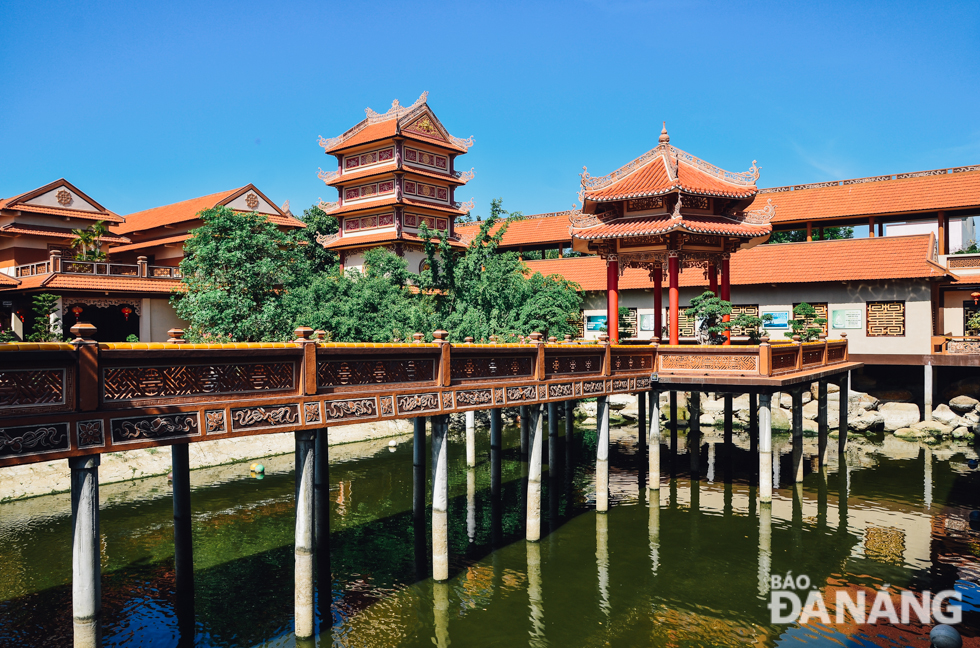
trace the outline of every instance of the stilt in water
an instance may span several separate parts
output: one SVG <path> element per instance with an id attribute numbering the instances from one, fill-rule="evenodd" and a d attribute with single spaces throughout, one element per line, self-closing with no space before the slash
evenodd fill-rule
<path id="1" fill-rule="evenodd" d="M 819 466 L 822 468 L 826 466 L 827 462 L 828 430 L 828 384 L 826 380 L 820 380 L 818 383 L 818 414 L 817 418 L 818 428 L 818 456 Z"/>
<path id="2" fill-rule="evenodd" d="M 849 371 L 841 377 L 839 384 L 839 425 L 838 452 L 841 454 L 845 452 L 847 439 L 848 427 L 849 391 Z"/>
<path id="3" fill-rule="evenodd" d="M 528 447 L 529 437 L 529 432 L 530 428 L 528 419 L 529 415 L 529 406 L 523 405 L 519 407 L 520 431 L 520 444 L 522 457 L 526 457 L 529 451 Z"/>
<path id="4" fill-rule="evenodd" d="M 658 391 L 652 389 L 649 393 L 649 400 L 648 433 L 649 437 L 648 448 L 648 490 L 657 491 L 657 495 L 651 495 L 651 499 L 655 497 L 659 498 L 660 480 L 660 447 L 661 443 L 660 418 L 660 395 Z"/>
<path id="5" fill-rule="evenodd" d="M 431 416 L 432 430 L 432 566 L 434 581 L 444 581 L 449 578 L 448 549 L 448 415 Z"/>
<path id="6" fill-rule="evenodd" d="M 544 613 L 543 606 L 540 543 L 527 543 L 527 566 L 530 634 L 531 638 L 530 646 L 546 646 Z"/>
<path id="7" fill-rule="evenodd" d="M 295 610 L 295 634 L 298 639 L 310 638 L 314 636 L 314 572 L 313 567 L 314 545 L 314 523 L 315 431 L 296 431 L 295 437 L 296 466 L 299 471 L 296 507 L 294 560 L 295 564 L 294 600 Z"/>
<path id="8" fill-rule="evenodd" d="M 101 545 L 99 525 L 99 476 L 100 454 L 69 458 L 68 462 L 71 472 L 72 533 L 72 604 L 74 648 L 96 648 L 101 645 L 102 632 L 101 625 Z"/>
<path id="9" fill-rule="evenodd" d="M 433 584 L 433 611 L 435 631 L 434 644 L 437 648 L 448 648 L 450 644 L 449 627 L 450 587 L 449 583 L 437 582 Z"/>
<path id="10" fill-rule="evenodd" d="M 526 527 L 525 531 L 526 539 L 531 542 L 536 542 L 540 540 L 540 526 L 542 482 L 543 418 L 544 404 L 527 406 L 528 416 L 528 424 L 530 429 L 528 471 L 526 502 Z"/>
<path id="11" fill-rule="evenodd" d="M 793 450 L 792 458 L 793 462 L 792 467 L 794 483 L 799 483 L 803 481 L 804 466 L 803 465 L 803 432 L 802 389 L 798 387 L 791 392 L 792 396 L 792 428 Z"/>
<path id="12" fill-rule="evenodd" d="M 465 416 L 466 456 L 466 466 L 473 467 L 476 465 L 476 451 L 475 428 L 475 411 L 466 411 Z"/>
<path id="13" fill-rule="evenodd" d="M 608 536 L 608 515 L 596 515 L 596 553 L 600 602 L 600 608 L 608 620 L 611 614 L 610 593 L 609 557 Z"/>
<path id="14" fill-rule="evenodd" d="M 574 415 L 576 400 L 569 400 L 565 402 L 565 473 L 567 478 L 573 462 L 573 453 L 574 427 L 575 419 Z"/>
<path id="15" fill-rule="evenodd" d="M 422 580 L 428 577 L 427 526 L 425 517 L 426 505 L 425 507 L 427 485 L 425 452 L 426 448 L 426 427 L 427 419 L 423 417 L 418 417 L 413 420 L 414 433 L 413 446 L 413 529 L 416 578 Z"/>
<path id="16" fill-rule="evenodd" d="M 600 395 L 597 399 L 597 434 L 596 483 L 596 512 L 606 512 L 608 508 L 609 469 L 608 464 L 609 440 L 609 428 L 610 422 L 608 397 Z"/>
<path id="17" fill-rule="evenodd" d="M 490 448 L 491 496 L 495 498 L 499 498 L 501 494 L 502 448 L 502 411 L 498 408 L 490 410 Z"/>
<path id="18" fill-rule="evenodd" d="M 773 472 L 773 464 L 771 418 L 771 407 L 772 395 L 768 393 L 760 393 L 759 398 L 758 418 L 759 422 L 759 440 L 758 444 L 759 460 L 759 482 L 760 500 L 763 504 L 772 502 Z"/>
<path id="19" fill-rule="evenodd" d="M 771 501 L 762 500 L 759 511 L 759 553 L 758 576 L 758 589 L 760 596 L 765 597 L 769 594 L 771 583 L 771 509 Z M 762 472 L 760 466 L 760 477 Z"/>
<path id="20" fill-rule="evenodd" d="M 195 627 L 193 545 L 191 523 L 189 448 L 188 444 L 171 445 L 172 461 L 172 484 L 175 552 L 176 605 L 179 639 L 178 644 L 184 646 L 194 645 Z"/>

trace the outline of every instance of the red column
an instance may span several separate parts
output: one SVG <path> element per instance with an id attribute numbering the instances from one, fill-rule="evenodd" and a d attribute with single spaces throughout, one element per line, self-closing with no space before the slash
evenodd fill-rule
<path id="1" fill-rule="evenodd" d="M 618 310 L 619 306 L 618 283 L 618 257 L 611 255 L 607 259 L 607 327 L 610 344 L 618 344 Z"/>
<path id="2" fill-rule="evenodd" d="M 717 297 L 719 294 L 718 290 L 717 267 L 714 263 L 709 263 L 707 269 L 709 281 L 709 290 Z"/>
<path id="3" fill-rule="evenodd" d="M 721 266 L 721 293 L 720 298 L 725 301 L 731 301 L 730 292 L 730 260 L 727 255 L 722 259 Z M 731 345 L 731 333 L 728 329 L 725 333 L 726 340 L 724 344 Z M 723 322 L 730 322 L 731 316 L 729 315 L 723 315 Z"/>
<path id="4" fill-rule="evenodd" d="M 676 256 L 670 256 L 668 260 L 669 286 L 669 340 L 671 345 L 675 345 L 679 344 L 679 258 Z"/>
<path id="5" fill-rule="evenodd" d="M 662 267 L 658 265 L 653 272 L 654 294 L 654 324 L 655 336 L 659 339 L 662 335 Z"/>

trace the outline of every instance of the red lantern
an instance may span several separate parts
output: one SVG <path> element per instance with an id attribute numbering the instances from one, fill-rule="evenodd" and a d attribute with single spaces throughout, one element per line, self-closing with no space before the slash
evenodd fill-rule
<path id="1" fill-rule="evenodd" d="M 83 311 L 83 307 L 79 305 L 75 305 L 77 306 L 72 307 L 71 311 L 75 316 L 75 317 L 77 321 L 80 317 L 80 316 Z"/>
<path id="2" fill-rule="evenodd" d="M 120 309 L 127 322 L 129 316 L 133 311 L 133 309 L 128 306 L 124 306 Z"/>
<path id="3" fill-rule="evenodd" d="M 980 300 L 980 292 L 974 292 L 970 294 L 976 306 Z"/>

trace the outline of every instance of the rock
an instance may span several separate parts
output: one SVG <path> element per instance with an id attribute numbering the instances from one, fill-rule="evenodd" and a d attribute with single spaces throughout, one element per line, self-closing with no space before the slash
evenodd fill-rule
<path id="1" fill-rule="evenodd" d="M 749 409 L 750 403 L 749 394 L 743 394 L 733 399 L 733 407 L 736 412 Z"/>
<path id="2" fill-rule="evenodd" d="M 868 394 L 860 394 L 857 399 L 855 399 L 858 406 L 865 411 L 877 410 L 880 406 L 880 400 Z"/>
<path id="3" fill-rule="evenodd" d="M 803 409 L 803 413 L 804 419 L 811 420 L 816 420 L 818 413 L 818 402 L 814 400 L 804 405 Z"/>
<path id="4" fill-rule="evenodd" d="M 813 400 L 819 399 L 819 382 L 815 382 L 811 384 L 810 391 L 811 396 Z M 831 398 L 831 395 L 837 393 L 839 394 L 840 389 L 838 385 L 834 383 L 828 383 L 827 388 L 828 394 L 828 398 Z"/>
<path id="5" fill-rule="evenodd" d="M 953 397 L 949 402 L 949 407 L 961 414 L 974 411 L 980 403 L 977 399 L 964 395 Z"/>
<path id="6" fill-rule="evenodd" d="M 743 409 L 739 410 L 736 410 L 735 415 L 735 420 L 747 425 L 750 421 L 750 413 L 748 409 Z"/>
<path id="7" fill-rule="evenodd" d="M 952 437 L 959 439 L 972 438 L 974 434 L 965 427 L 958 427 L 952 431 Z"/>
<path id="8" fill-rule="evenodd" d="M 778 401 L 780 407 L 791 410 L 793 406 L 791 393 L 781 393 L 779 401 Z M 803 404 L 809 403 L 812 399 L 811 395 L 809 391 L 804 391 L 802 394 L 802 400 Z M 777 402 L 774 398 L 774 403 Z"/>
<path id="9" fill-rule="evenodd" d="M 928 435 L 924 431 L 913 429 L 915 428 L 901 428 L 893 432 L 894 436 L 904 438 L 921 438 Z"/>
<path id="10" fill-rule="evenodd" d="M 699 421 L 700 425 L 710 427 L 716 425 L 716 420 L 713 415 L 708 413 L 704 413 L 699 417 Z M 723 420 L 724 419 L 718 419 Z"/>
<path id="11" fill-rule="evenodd" d="M 771 411 L 772 426 L 772 430 L 777 431 L 790 431 L 792 426 L 791 414 L 789 410 L 777 407 L 773 407 Z"/>
<path id="12" fill-rule="evenodd" d="M 716 400 L 702 399 L 701 406 L 701 410 L 705 413 L 716 413 L 714 412 L 722 413 L 724 410 L 724 401 L 721 399 Z"/>
<path id="13" fill-rule="evenodd" d="M 945 404 L 941 404 L 933 409 L 932 415 L 932 419 L 946 425 L 951 425 L 955 419 L 959 418 L 956 413 Z"/>
<path id="14" fill-rule="evenodd" d="M 867 413 L 850 420 L 849 421 L 849 429 L 859 432 L 864 432 L 872 429 L 882 424 L 882 416 L 878 413 Z"/>
<path id="15" fill-rule="evenodd" d="M 804 433 L 814 433 L 814 434 L 818 432 L 818 423 L 813 420 L 804 419 L 802 423 L 803 423 L 803 429 Z"/>
<path id="16" fill-rule="evenodd" d="M 887 431 L 894 431 L 901 428 L 907 427 L 911 427 L 913 423 L 919 422 L 920 418 L 920 414 L 918 406 L 913 403 L 899 403 L 889 402 L 880 405 L 878 411 L 883 420 L 884 428 Z"/>
<path id="17" fill-rule="evenodd" d="M 912 392 L 902 389 L 893 389 L 889 390 L 879 390 L 868 393 L 872 396 L 880 401 L 898 403 L 903 403 L 910 402 L 913 398 Z"/>
<path id="18" fill-rule="evenodd" d="M 951 426 L 945 425 L 937 421 L 924 421 L 920 422 L 916 422 L 910 426 L 914 429 L 919 430 L 934 436 L 948 436 L 952 433 L 953 429 Z"/>

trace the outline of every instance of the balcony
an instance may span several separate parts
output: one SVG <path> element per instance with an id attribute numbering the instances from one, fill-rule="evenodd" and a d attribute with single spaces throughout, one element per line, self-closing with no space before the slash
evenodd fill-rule
<path id="1" fill-rule="evenodd" d="M 178 267 L 149 265 L 143 256 L 139 257 L 136 264 L 126 264 L 103 261 L 83 261 L 71 259 L 63 259 L 59 251 L 53 251 L 48 261 L 21 265 L 3 270 L 9 275 L 19 279 L 41 275 L 54 274 L 148 278 L 180 279 L 182 276 Z"/>

